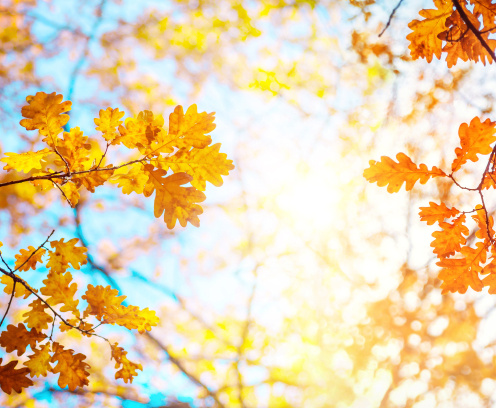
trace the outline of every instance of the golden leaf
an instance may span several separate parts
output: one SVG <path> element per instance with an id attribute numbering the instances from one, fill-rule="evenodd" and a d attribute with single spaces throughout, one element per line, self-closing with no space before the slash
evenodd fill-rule
<path id="1" fill-rule="evenodd" d="M 110 180 L 111 183 L 118 184 L 118 187 L 122 188 L 122 194 L 131 194 L 131 192 L 135 192 L 138 194 L 142 194 L 146 183 L 148 180 L 148 176 L 144 172 L 143 167 L 144 166 L 138 163 L 134 163 L 128 171 L 127 173 L 115 173 Z"/>
<path id="2" fill-rule="evenodd" d="M 422 20 L 414 20 L 408 24 L 408 27 L 414 31 L 405 37 L 410 41 L 409 48 L 413 59 L 424 58 L 430 63 L 434 55 L 440 60 L 442 52 L 442 41 L 438 37 L 439 34 L 446 30 L 445 24 L 446 20 L 453 12 L 453 3 L 449 0 L 433 0 L 437 9 L 420 10 L 419 14 L 426 19 Z"/>
<path id="3" fill-rule="evenodd" d="M 76 171 L 81 171 L 85 169 L 85 165 L 90 159 L 89 154 L 90 156 L 91 145 L 88 141 L 88 137 L 84 136 L 79 127 L 74 127 L 68 132 L 63 132 L 63 139 L 58 139 L 57 150 L 64 158 L 69 165 L 69 169 L 71 172 Z M 59 157 L 54 161 L 57 165 L 65 167 L 66 163 Z"/>
<path id="4" fill-rule="evenodd" d="M 64 272 L 69 268 L 69 264 L 71 264 L 73 268 L 79 270 L 81 266 L 87 264 L 87 258 L 86 254 L 87 248 L 83 247 L 76 247 L 75 245 L 79 242 L 79 238 L 74 238 L 64 243 L 64 237 L 60 240 L 51 241 L 50 245 L 54 250 L 48 252 L 49 260 L 46 265 L 53 272 Z"/>
<path id="5" fill-rule="evenodd" d="M 74 355 L 74 350 L 71 349 L 65 350 L 63 346 L 54 341 L 53 346 L 54 354 L 50 361 L 58 364 L 51 370 L 55 374 L 60 373 L 58 381 L 59 387 L 64 388 L 68 386 L 70 391 L 75 391 L 77 387 L 82 387 L 89 384 L 88 378 L 89 374 L 86 369 L 91 367 L 86 363 L 82 361 L 87 357 L 83 354 L 79 353 Z"/>
<path id="6" fill-rule="evenodd" d="M 19 154 L 15 153 L 5 153 L 6 157 L 1 159 L 0 161 L 4 162 L 7 164 L 2 168 L 7 171 L 14 170 L 21 172 L 27 173 L 34 169 L 41 169 L 43 159 L 48 155 L 52 153 L 51 149 L 45 148 L 41 150 L 36 152 L 27 152 Z"/>
<path id="7" fill-rule="evenodd" d="M 62 113 L 70 110 L 72 103 L 69 101 L 62 102 L 63 96 L 55 93 L 47 94 L 43 92 L 39 92 L 34 96 L 28 96 L 26 99 L 29 105 L 23 106 L 21 111 L 23 118 L 19 124 L 28 130 L 39 130 L 39 133 L 46 137 L 42 140 L 50 146 L 54 147 L 57 141 L 56 136 L 62 131 L 62 127 L 69 121 L 69 115 Z"/>
<path id="8" fill-rule="evenodd" d="M 23 271 L 27 271 L 31 269 L 35 270 L 37 262 L 43 263 L 42 258 L 46 251 L 45 249 L 41 248 L 37 250 L 37 249 L 30 245 L 27 250 L 23 249 L 20 250 L 20 254 L 15 255 L 16 260 L 15 265 L 16 270 Z"/>
<path id="9" fill-rule="evenodd" d="M 113 289 L 109 286 L 104 287 L 101 285 L 94 287 L 93 285 L 89 284 L 85 293 L 82 297 L 82 299 L 87 301 L 88 306 L 83 315 L 94 315 L 99 320 L 101 320 L 107 307 L 120 305 L 125 300 L 126 296 L 118 296 L 119 292 L 115 289 Z"/>
<path id="10" fill-rule="evenodd" d="M 20 369 L 14 369 L 18 361 L 16 360 L 9 362 L 5 366 L 1 366 L 2 360 L 0 357 L 0 386 L 3 391 L 8 394 L 11 394 L 12 390 L 16 391 L 17 393 L 21 393 L 23 388 L 27 388 L 33 385 L 33 381 L 27 377 L 30 371 L 29 369 L 25 367 Z"/>
<path id="11" fill-rule="evenodd" d="M 118 343 L 114 343 L 114 345 L 111 345 L 112 353 L 112 357 L 116 362 L 115 367 L 116 369 L 122 366 L 122 368 L 115 373 L 115 379 L 122 378 L 126 384 L 129 381 L 131 384 L 134 376 L 135 378 L 138 374 L 136 370 L 142 370 L 142 365 L 131 362 L 127 357 L 127 353 L 122 347 L 118 347 Z"/>
<path id="12" fill-rule="evenodd" d="M 52 322 L 53 320 L 52 316 L 46 313 L 45 311 L 48 307 L 40 299 L 36 299 L 28 305 L 33 309 L 23 314 L 24 320 L 27 324 L 28 328 L 33 328 L 40 332 L 48 328 L 48 324 Z"/>
<path id="13" fill-rule="evenodd" d="M 156 194 L 154 204 L 154 214 L 157 218 L 164 214 L 164 219 L 169 229 L 174 228 L 177 219 L 184 228 L 188 222 L 199 228 L 199 220 L 198 215 L 203 213 L 202 207 L 194 203 L 205 201 L 206 195 L 192 187 L 180 187 L 182 185 L 192 181 L 193 177 L 185 173 L 177 173 L 167 177 L 163 178 L 166 172 L 160 169 L 154 171 L 152 165 L 145 165 L 145 169 L 149 177 L 147 184 L 144 190 L 144 194 L 147 198 L 156 190 Z"/>
<path id="14" fill-rule="evenodd" d="M 14 282 L 12 278 L 9 276 L 5 274 L 1 276 L 0 281 L 2 283 L 5 285 L 4 292 L 8 294 L 12 294 Z M 23 285 L 17 281 L 15 289 L 15 297 L 21 297 L 23 296 L 25 300 L 26 299 L 31 295 L 31 292 Z M 32 288 L 34 292 L 37 292 L 37 290 Z"/>
<path id="15" fill-rule="evenodd" d="M 398 153 L 396 157 L 398 163 L 386 156 L 381 156 L 381 162 L 377 162 L 371 159 L 369 163 L 370 167 L 364 170 L 363 176 L 371 183 L 377 182 L 378 187 L 388 186 L 386 190 L 390 193 L 395 193 L 399 191 L 404 183 L 406 183 L 406 191 L 410 191 L 418 180 L 423 185 L 431 178 L 447 176 L 443 171 L 434 166 L 430 171 L 425 164 L 421 164 L 418 168 L 416 164 L 412 162 L 410 158 L 403 153 Z"/>
<path id="16" fill-rule="evenodd" d="M 28 344 L 34 350 L 37 342 L 43 341 L 46 337 L 46 335 L 38 331 L 34 328 L 30 331 L 27 330 L 23 323 L 19 323 L 17 327 L 13 325 L 8 325 L 6 331 L 3 331 L 0 335 L 0 346 L 4 347 L 7 353 L 11 353 L 12 351 L 17 350 L 17 355 L 20 356 L 24 353 Z"/>
<path id="17" fill-rule="evenodd" d="M 74 300 L 74 296 L 77 290 L 77 285 L 74 281 L 71 285 L 72 280 L 72 276 L 70 272 L 63 273 L 59 273 L 51 271 L 43 282 L 46 285 L 40 289 L 41 294 L 49 297 L 46 301 L 50 306 L 54 306 L 60 304 L 64 305 L 59 309 L 63 312 L 71 311 L 76 317 L 79 317 L 80 313 L 77 307 L 79 300 Z"/>
<path id="18" fill-rule="evenodd" d="M 78 188 L 74 183 L 67 183 L 60 187 L 64 194 L 71 204 L 72 207 L 74 208 L 77 204 L 79 202 L 80 196 Z M 64 200 L 65 202 L 65 197 Z"/>
<path id="19" fill-rule="evenodd" d="M 191 185 L 201 191 L 205 190 L 207 181 L 218 187 L 222 186 L 223 182 L 222 175 L 226 176 L 229 175 L 229 170 L 233 170 L 234 166 L 231 160 L 227 160 L 227 155 L 223 153 L 219 153 L 220 143 L 200 149 L 193 148 L 192 150 L 184 149 L 179 150 L 174 156 L 162 159 L 157 159 L 157 162 L 165 164 L 165 166 L 161 166 L 166 170 L 171 169 L 174 173 L 183 172 L 192 176 Z"/>
<path id="20" fill-rule="evenodd" d="M 40 346 L 40 349 L 34 348 L 33 350 L 34 354 L 28 356 L 28 361 L 24 362 L 24 365 L 29 369 L 31 377 L 36 377 L 40 376 L 47 377 L 47 372 L 51 372 L 52 368 L 50 364 L 51 357 L 49 353 L 50 353 L 50 342 Z"/>
<path id="21" fill-rule="evenodd" d="M 476 162 L 479 160 L 476 154 L 490 154 L 492 150 L 491 145 L 496 139 L 494 135 L 496 132 L 495 126 L 496 122 L 492 122 L 488 119 L 482 123 L 478 117 L 476 117 L 471 120 L 470 125 L 463 123 L 459 129 L 459 135 L 461 144 L 461 148 L 455 148 L 456 158 L 452 164 L 452 171 L 454 172 L 458 170 L 469 160 Z"/>
<path id="22" fill-rule="evenodd" d="M 464 214 L 463 214 L 450 223 L 444 222 L 440 222 L 439 225 L 443 230 L 433 232 L 432 236 L 436 239 L 429 245 L 434 248 L 433 252 L 438 255 L 439 258 L 449 257 L 459 251 L 462 245 L 466 244 L 466 239 L 463 235 L 469 236 L 469 229 L 464 225 L 466 218 Z"/>
<path id="23" fill-rule="evenodd" d="M 429 207 L 420 207 L 419 215 L 421 220 L 427 222 L 427 225 L 431 225 L 437 222 L 439 223 L 444 221 L 445 218 L 450 218 L 455 216 L 460 213 L 455 207 L 449 209 L 444 203 L 438 204 L 433 202 L 429 202 Z"/>
<path id="24" fill-rule="evenodd" d="M 109 107 L 105 110 L 101 109 L 99 112 L 99 118 L 95 118 L 94 121 L 95 125 L 97 125 L 96 130 L 102 132 L 103 136 L 106 141 L 111 141 L 115 139 L 118 135 L 116 129 L 120 125 L 122 124 L 121 118 L 123 117 L 125 113 L 117 108 L 113 109 Z"/>
<path id="25" fill-rule="evenodd" d="M 83 185 L 87 190 L 93 193 L 95 192 L 95 188 L 104 184 L 113 174 L 115 170 L 98 170 L 94 171 L 91 171 L 87 173 L 79 174 L 71 179 L 76 185 L 79 189 Z M 107 166 L 100 169 L 105 169 L 113 167 L 111 164 Z M 95 166 L 88 170 L 93 170 L 97 168 L 96 164 Z"/>

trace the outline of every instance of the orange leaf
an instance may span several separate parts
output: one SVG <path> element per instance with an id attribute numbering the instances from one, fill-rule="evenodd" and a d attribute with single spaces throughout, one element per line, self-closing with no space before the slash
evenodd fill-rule
<path id="1" fill-rule="evenodd" d="M 63 132 L 63 139 L 58 140 L 57 148 L 58 152 L 62 155 L 69 165 L 69 171 L 81 171 L 85 169 L 85 163 L 90 160 L 89 154 L 90 156 L 89 150 L 91 150 L 91 145 L 88 141 L 88 137 L 84 136 L 79 127 L 74 127 L 68 132 Z M 65 162 L 59 157 L 55 160 L 55 164 L 65 167 Z"/>
<path id="2" fill-rule="evenodd" d="M 2 332 L 0 336 L 0 346 L 4 347 L 9 354 L 16 349 L 18 357 L 24 353 L 29 344 L 33 350 L 36 346 L 36 343 L 42 341 L 46 338 L 45 334 L 39 332 L 34 328 L 30 331 L 27 330 L 23 323 L 19 323 L 17 327 L 13 325 L 8 325 L 7 330 Z"/>
<path id="3" fill-rule="evenodd" d="M 444 222 L 440 222 L 439 225 L 442 229 L 442 231 L 436 231 L 431 234 L 436 239 L 429 245 L 434 248 L 433 252 L 438 255 L 439 258 L 449 257 L 459 251 L 462 245 L 466 244 L 466 239 L 463 235 L 469 236 L 469 229 L 464 225 L 466 218 L 464 213 L 451 223 Z"/>
<path id="4" fill-rule="evenodd" d="M 115 379 L 122 378 L 126 384 L 129 381 L 131 384 L 134 376 L 135 378 L 138 374 L 135 370 L 142 370 L 142 364 L 137 364 L 132 362 L 127 359 L 127 353 L 122 347 L 118 347 L 118 343 L 113 344 L 115 345 L 111 345 L 112 353 L 112 358 L 116 361 L 115 368 L 119 368 L 122 364 L 122 368 L 115 373 Z"/>
<path id="5" fill-rule="evenodd" d="M 53 320 L 52 316 L 46 313 L 44 309 L 48 308 L 41 300 L 36 299 L 28 306 L 33 309 L 23 314 L 24 320 L 27 324 L 28 328 L 34 328 L 39 331 L 44 330 L 48 328 L 48 324 L 52 322 Z"/>
<path id="6" fill-rule="evenodd" d="M 431 225 L 437 222 L 439 223 L 444 221 L 445 218 L 450 218 L 455 216 L 460 213 L 455 207 L 449 209 L 444 203 L 438 204 L 433 202 L 429 202 L 429 207 L 420 207 L 419 215 L 421 220 L 427 222 L 427 225 Z"/>
<path id="7" fill-rule="evenodd" d="M 28 388 L 34 384 L 32 380 L 27 377 L 30 371 L 29 368 L 24 367 L 20 369 L 14 369 L 18 361 L 16 360 L 10 362 L 4 366 L 1 365 L 3 359 L 0 357 L 0 386 L 3 391 L 8 394 L 11 394 L 12 390 L 16 391 L 17 393 L 21 393 L 23 388 Z"/>
<path id="8" fill-rule="evenodd" d="M 22 115 L 25 119 L 20 120 L 20 125 L 26 128 L 26 130 L 39 130 L 39 133 L 46 137 L 42 140 L 52 147 L 57 144 L 56 136 L 62 131 L 62 127 L 69 121 L 69 115 L 62 113 L 70 110 L 72 103 L 69 101 L 62 102 L 63 96 L 55 93 L 47 94 L 43 92 L 39 92 L 34 96 L 28 96 L 26 99 L 29 105 L 23 106 L 21 111 Z"/>
<path id="9" fill-rule="evenodd" d="M 36 262 L 43 263 L 42 258 L 46 251 L 45 249 L 41 248 L 37 250 L 33 246 L 29 246 L 27 250 L 23 249 L 20 250 L 20 254 L 15 255 L 16 260 L 15 265 L 16 270 L 23 271 L 27 271 L 30 269 L 36 270 Z"/>
<path id="10" fill-rule="evenodd" d="M 50 245 L 54 250 L 48 252 L 49 260 L 46 265 L 51 271 L 60 273 L 64 272 L 69 268 L 69 264 L 71 264 L 73 268 L 79 270 L 81 266 L 87 263 L 87 258 L 86 254 L 87 248 L 83 247 L 76 247 L 75 245 L 79 242 L 79 238 L 74 238 L 64 243 L 64 237 L 60 240 L 51 241 Z"/>
<path id="11" fill-rule="evenodd" d="M 95 171 L 92 171 L 74 176 L 72 180 L 76 185 L 79 189 L 82 185 L 89 191 L 93 193 L 95 192 L 95 188 L 104 184 L 113 174 L 115 170 L 99 170 Z M 111 164 L 105 167 L 101 167 L 101 169 L 105 169 L 113 167 Z M 94 166 L 88 170 L 93 170 L 97 168 L 97 164 Z"/>
<path id="12" fill-rule="evenodd" d="M 40 376 L 47 377 L 47 372 L 51 372 L 52 368 L 50 365 L 50 361 L 51 357 L 49 353 L 50 351 L 50 343 L 46 343 L 45 345 L 42 345 L 40 349 L 34 348 L 33 351 L 35 353 L 27 357 L 30 359 L 23 364 L 30 370 L 30 377 L 36 377 Z"/>
<path id="13" fill-rule="evenodd" d="M 399 191 L 404 183 L 406 183 L 406 191 L 410 191 L 418 180 L 423 185 L 432 177 L 443 177 L 447 175 L 441 170 L 434 166 L 430 171 L 425 164 L 421 164 L 418 168 L 416 164 L 412 162 L 410 158 L 403 153 L 398 153 L 396 157 L 398 163 L 386 156 L 381 156 L 381 162 L 370 160 L 370 167 L 364 170 L 363 176 L 371 183 L 377 182 L 378 186 L 382 187 L 387 185 L 387 191 L 390 193 L 395 193 Z"/>
<path id="14" fill-rule="evenodd" d="M 82 297 L 82 299 L 87 301 L 88 307 L 84 313 L 86 315 L 94 315 L 99 320 L 101 320 L 107 307 L 112 306 L 119 306 L 125 300 L 126 296 L 118 296 L 119 290 L 113 289 L 109 286 L 105 287 L 99 285 L 95 287 L 89 284 L 86 293 Z"/>
<path id="15" fill-rule="evenodd" d="M 454 172 L 458 170 L 469 160 L 477 162 L 479 159 L 476 154 L 490 154 L 492 150 L 491 145 L 496 139 L 494 135 L 496 132 L 495 126 L 496 122 L 492 122 L 488 119 L 482 123 L 478 117 L 474 117 L 470 123 L 470 126 L 465 123 L 462 124 L 459 129 L 459 135 L 461 144 L 461 148 L 455 148 L 456 158 L 452 164 L 452 171 Z"/>
<path id="16" fill-rule="evenodd" d="M 72 277 L 71 272 L 61 273 L 57 273 L 50 271 L 46 280 L 42 280 L 45 286 L 40 289 L 42 294 L 49 297 L 46 301 L 51 306 L 62 304 L 64 305 L 59 309 L 63 312 L 71 311 L 78 318 L 80 314 L 77 306 L 80 300 L 74 300 L 74 296 L 77 290 L 77 284 L 73 282 L 71 285 Z"/>
<path id="17" fill-rule="evenodd" d="M 0 282 L 4 284 L 5 285 L 4 292 L 8 294 L 12 294 L 14 282 L 12 278 L 10 276 L 6 275 L 2 275 L 0 279 Z M 31 294 L 31 293 L 25 286 L 18 282 L 17 283 L 15 289 L 15 297 L 20 297 L 24 296 L 24 299 L 27 299 Z M 38 292 L 37 290 L 32 288 L 33 291 L 37 293 Z M 14 276 L 18 277 L 20 276 L 16 275 Z"/>
<path id="18" fill-rule="evenodd" d="M 94 121 L 95 125 L 97 125 L 96 130 L 101 131 L 105 140 L 110 141 L 114 140 L 117 136 L 116 128 L 122 124 L 121 118 L 124 116 L 124 112 L 119 110 L 118 108 L 113 109 L 109 107 L 105 110 L 101 109 L 99 112 L 99 118 L 95 118 Z"/>
<path id="19" fill-rule="evenodd" d="M 87 357 L 83 354 L 79 353 L 74 355 L 74 350 L 71 349 L 65 350 L 63 346 L 54 341 L 53 346 L 54 354 L 50 361 L 53 363 L 57 362 L 57 365 L 51 370 L 55 374 L 60 373 L 58 381 L 59 387 L 64 388 L 68 385 L 70 391 L 75 391 L 77 387 L 82 387 L 89 384 L 88 378 L 89 374 L 86 369 L 91 367 L 86 363 L 82 361 Z"/>

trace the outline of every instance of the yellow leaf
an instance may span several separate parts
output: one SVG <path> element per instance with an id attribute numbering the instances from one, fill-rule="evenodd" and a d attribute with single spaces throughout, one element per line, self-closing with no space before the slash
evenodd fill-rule
<path id="1" fill-rule="evenodd" d="M 129 381 L 131 384 L 134 376 L 135 378 L 138 374 L 136 370 L 142 370 L 142 365 L 131 362 L 127 357 L 127 353 L 122 347 L 118 347 L 118 343 L 114 343 L 114 345 L 111 345 L 112 353 L 112 358 L 116 361 L 115 368 L 119 368 L 122 364 L 122 368 L 115 373 L 115 379 L 122 378 L 126 384 Z"/>
<path id="2" fill-rule="evenodd" d="M 165 170 L 153 170 L 153 166 L 147 164 L 145 168 L 149 178 L 143 194 L 148 198 L 156 190 L 156 194 L 154 204 L 154 214 L 157 218 L 164 214 L 164 219 L 169 229 L 174 228 L 177 219 L 184 228 L 188 222 L 199 228 L 199 220 L 198 215 L 203 213 L 202 207 L 194 203 L 205 201 L 206 195 L 192 187 L 180 187 L 182 185 L 192 181 L 193 177 L 185 173 L 177 173 L 164 178 Z"/>
<path id="3" fill-rule="evenodd" d="M 439 34 L 446 30 L 445 21 L 453 12 L 453 3 L 449 0 L 433 0 L 437 9 L 420 10 L 419 14 L 426 19 L 422 20 L 414 20 L 408 24 L 408 27 L 414 31 L 405 37 L 410 41 L 409 48 L 413 59 L 424 58 L 430 63 L 434 55 L 440 60 L 442 52 L 442 40 L 438 38 Z"/>
<path id="4" fill-rule="evenodd" d="M 101 109 L 99 112 L 99 118 L 95 118 L 94 121 L 95 125 L 97 125 L 96 130 L 102 132 L 103 136 L 106 141 L 112 141 L 118 136 L 116 128 L 123 123 L 120 119 L 124 116 L 124 112 L 119 110 L 118 108 L 113 109 L 109 107 L 105 110 Z"/>
<path id="5" fill-rule="evenodd" d="M 174 173 L 183 172 L 192 176 L 191 185 L 201 191 L 205 190 L 207 181 L 218 187 L 222 186 L 223 182 L 222 175 L 226 176 L 229 175 L 229 170 L 233 170 L 234 166 L 231 160 L 227 160 L 227 155 L 223 153 L 219 153 L 220 143 L 200 149 L 193 148 L 192 150 L 184 149 L 179 150 L 174 156 L 162 159 L 157 159 L 157 162 L 166 164 L 164 170 L 167 170 L 168 166 Z"/>
<path id="6" fill-rule="evenodd" d="M 32 379 L 26 378 L 30 371 L 29 369 L 25 367 L 20 369 L 15 369 L 17 362 L 19 361 L 15 360 L 10 362 L 4 366 L 0 366 L 0 386 L 3 391 L 7 394 L 11 394 L 12 390 L 16 391 L 17 393 L 21 393 L 23 388 L 27 388 L 33 385 Z M 0 357 L 0 365 L 3 359 Z"/>
<path id="7" fill-rule="evenodd" d="M 147 331 L 151 331 L 151 326 L 157 326 L 159 322 L 159 318 L 156 316 L 155 311 L 146 308 L 140 311 L 139 310 L 138 315 L 141 319 L 138 324 L 138 325 L 137 329 L 140 334 L 144 334 Z"/>
<path id="8" fill-rule="evenodd" d="M 33 350 L 34 354 L 28 356 L 28 361 L 24 362 L 24 364 L 30 371 L 30 377 L 36 377 L 40 376 L 47 377 L 47 372 L 51 372 L 52 368 L 50 365 L 50 361 L 51 357 L 49 353 L 50 353 L 50 343 L 46 343 L 45 345 L 40 346 L 40 349 L 34 348 Z"/>
<path id="9" fill-rule="evenodd" d="M 90 156 L 91 145 L 88 141 L 88 137 L 84 136 L 79 127 L 74 127 L 68 132 L 63 132 L 63 139 L 58 139 L 57 148 L 58 152 L 62 155 L 69 166 L 69 171 L 81 171 L 85 169 L 85 165 L 90 159 L 89 154 Z M 65 162 L 58 156 L 54 163 L 60 166 L 66 167 Z"/>
<path id="10" fill-rule="evenodd" d="M 48 308 L 40 299 L 36 299 L 28 306 L 33 309 L 23 314 L 24 320 L 27 324 L 28 328 L 34 328 L 38 331 L 46 330 L 48 328 L 48 324 L 52 322 L 53 318 L 48 314 L 44 310 Z"/>
<path id="11" fill-rule="evenodd" d="M 142 194 L 145 185 L 148 180 L 148 176 L 144 172 L 143 167 L 144 166 L 138 163 L 134 163 L 130 168 L 127 173 L 122 173 L 114 174 L 110 182 L 118 185 L 118 187 L 122 188 L 122 194 L 130 194 L 135 191 L 138 194 Z"/>
<path id="12" fill-rule="evenodd" d="M 411 190 L 416 182 L 420 180 L 420 184 L 424 184 L 431 178 L 447 176 L 443 171 L 434 166 L 432 170 L 428 170 L 426 165 L 422 164 L 418 167 L 410 158 L 403 153 L 398 153 L 396 157 L 398 163 L 386 156 L 381 156 L 381 162 L 370 160 L 370 167 L 364 170 L 363 176 L 371 183 L 377 182 L 378 186 L 382 187 L 387 185 L 387 191 L 390 193 L 395 193 L 399 191 L 404 183 L 406 183 L 406 191 Z"/>
<path id="13" fill-rule="evenodd" d="M 74 183 L 67 183 L 60 187 L 71 204 L 72 207 L 74 208 L 77 204 L 79 200 L 80 196 L 78 188 Z M 65 198 L 62 199 L 65 201 Z"/>
<path id="14" fill-rule="evenodd" d="M 48 275 L 46 280 L 42 280 L 45 286 L 40 289 L 41 294 L 50 297 L 45 301 L 51 306 L 62 304 L 64 305 L 59 309 L 63 312 L 71 311 L 78 318 L 80 314 L 77 306 L 80 300 L 74 300 L 74 296 L 77 290 L 77 284 L 73 282 L 71 285 L 72 277 L 71 272 L 62 273 L 58 273 L 51 271 Z"/>
<path id="15" fill-rule="evenodd" d="M 48 155 L 52 153 L 51 149 L 46 148 L 36 152 L 28 152 L 19 154 L 15 153 L 7 153 L 4 155 L 9 156 L 0 160 L 1 161 L 6 163 L 3 169 L 8 171 L 15 170 L 21 172 L 27 173 L 34 169 L 41 169 L 43 159 Z"/>
<path id="16" fill-rule="evenodd" d="M 85 370 L 91 367 L 88 364 L 82 361 L 87 357 L 83 354 L 79 353 L 74 355 L 74 350 L 71 349 L 65 350 L 63 346 L 54 341 L 53 346 L 54 354 L 50 361 L 53 363 L 57 362 L 57 365 L 51 370 L 55 374 L 60 373 L 58 383 L 59 387 L 64 388 L 68 386 L 70 391 L 75 391 L 77 387 L 82 387 L 89 384 L 88 377 L 89 373 Z"/>
<path id="17" fill-rule="evenodd" d="M 89 284 L 85 293 L 82 297 L 82 299 L 87 301 L 88 307 L 84 314 L 87 315 L 94 315 L 99 320 L 101 320 L 107 307 L 120 305 L 125 300 L 126 296 L 118 296 L 119 291 L 108 286 L 104 287 L 101 285 L 94 287 L 93 285 Z"/>
<path id="18" fill-rule="evenodd" d="M 4 292 L 8 294 L 12 294 L 14 282 L 12 278 L 5 274 L 1 276 L 0 281 L 2 283 L 5 285 Z M 25 286 L 18 282 L 17 283 L 15 289 L 15 297 L 20 297 L 24 296 L 24 299 L 27 299 L 31 294 L 31 293 Z M 37 289 L 33 289 L 34 292 L 37 292 Z"/>
<path id="19" fill-rule="evenodd" d="M 41 248 L 37 250 L 37 249 L 30 245 L 27 250 L 23 249 L 20 250 L 20 254 L 15 255 L 16 260 L 15 265 L 16 270 L 23 271 L 27 271 L 31 269 L 35 270 L 37 262 L 43 263 L 42 258 L 46 251 L 45 249 Z"/>
<path id="20" fill-rule="evenodd" d="M 479 160 L 476 154 L 490 154 L 492 150 L 491 145 L 496 139 L 494 135 L 496 132 L 496 122 L 492 122 L 488 119 L 482 123 L 478 117 L 476 117 L 471 120 L 470 125 L 463 123 L 459 129 L 459 135 L 461 144 L 461 148 L 455 148 L 456 158 L 452 164 L 452 171 L 454 172 L 458 170 L 469 160 L 476 162 Z"/>
<path id="21" fill-rule="evenodd" d="M 163 123 L 163 118 L 160 116 L 154 119 L 152 112 L 146 110 L 143 112 L 139 112 L 137 119 L 130 118 L 126 119 L 125 126 L 119 125 L 119 130 L 120 136 L 116 138 L 112 141 L 112 144 L 119 144 L 121 143 L 128 148 L 132 149 L 138 145 L 145 146 L 150 145 L 156 137 L 158 133 L 165 131 L 162 129 Z"/>
<path id="22" fill-rule="evenodd" d="M 72 180 L 76 185 L 79 189 L 83 185 L 87 190 L 93 193 L 95 192 L 95 188 L 104 184 L 113 174 L 115 170 L 97 170 L 75 176 Z M 113 167 L 111 164 L 107 166 L 100 169 L 105 169 Z M 92 170 L 96 169 L 96 164 L 95 166 L 88 170 Z"/>
<path id="23" fill-rule="evenodd" d="M 23 106 L 21 111 L 23 118 L 19 124 L 28 130 L 39 130 L 40 134 L 46 137 L 42 140 L 52 147 L 57 144 L 56 136 L 62 131 L 62 127 L 69 121 L 69 115 L 62 113 L 71 110 L 71 101 L 62 102 L 63 96 L 55 93 L 47 94 L 43 92 L 39 92 L 34 96 L 28 96 L 26 99 L 29 105 Z"/>
<path id="24" fill-rule="evenodd" d="M 0 335 L 0 346 L 4 347 L 7 353 L 11 353 L 12 351 L 17 350 L 17 355 L 20 356 L 24 353 L 28 344 L 34 350 L 37 342 L 41 342 L 46 338 L 45 334 L 39 332 L 34 328 L 30 331 L 27 330 L 23 323 L 19 323 L 17 327 L 13 325 L 8 325 L 7 330 L 2 332 Z"/>
<path id="25" fill-rule="evenodd" d="M 49 260 L 46 265 L 49 268 L 54 272 L 64 272 L 69 268 L 69 264 L 71 264 L 73 268 L 79 270 L 81 265 L 85 265 L 87 262 L 87 258 L 86 254 L 87 248 L 83 247 L 75 247 L 79 240 L 78 238 L 74 238 L 64 243 L 64 237 L 60 240 L 51 241 L 50 244 L 54 250 L 48 252 Z"/>

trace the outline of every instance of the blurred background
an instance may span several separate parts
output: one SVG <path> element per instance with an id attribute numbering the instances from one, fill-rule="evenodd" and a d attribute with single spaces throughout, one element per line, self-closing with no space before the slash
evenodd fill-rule
<path id="1" fill-rule="evenodd" d="M 447 179 L 436 179 L 423 187 L 392 195 L 361 177 L 370 160 L 402 151 L 418 163 L 444 168 L 453 159 L 459 125 L 479 115 L 493 119 L 495 69 L 467 63 L 447 69 L 445 61 L 410 60 L 407 40 L 408 26 L 422 8 L 433 8 L 432 1 L 411 0 L 401 5 L 385 34 L 379 36 L 398 1 L 350 0 L 224 0 L 170 1 L 92 0 L 82 1 L 0 0 L 0 152 L 19 152 L 41 148 L 40 138 L 19 127 L 20 110 L 28 94 L 57 91 L 73 102 L 69 127 L 79 126 L 94 144 L 105 145 L 92 123 L 101 108 L 118 107 L 132 117 L 145 109 L 166 116 L 178 105 L 198 104 L 199 111 L 216 112 L 217 127 L 211 137 L 237 166 L 218 189 L 209 184 L 200 227 L 167 229 L 162 219 L 154 219 L 152 201 L 135 194 L 124 196 L 115 186 L 100 187 L 95 194 L 84 194 L 74 210 L 55 192 L 12 186 L 0 189 L 0 229 L 4 255 L 11 263 L 21 247 L 38 246 L 54 228 L 54 239 L 78 237 L 88 249 L 90 263 L 74 275 L 80 289 L 87 284 L 112 285 L 128 297 L 129 303 L 156 310 L 162 322 L 146 336 L 111 327 L 101 334 L 120 343 L 144 369 L 131 385 L 115 380 L 108 347 L 100 339 L 84 338 L 74 331 L 55 334 L 64 344 L 86 354 L 91 367 L 90 386 L 72 392 L 58 388 L 55 378 L 40 378 L 20 395 L 0 395 L 1 407 L 163 407 L 278 408 L 493 407 L 496 370 L 493 362 L 496 343 L 494 296 L 469 290 L 465 295 L 442 295 L 430 243 L 434 228 L 419 224 L 418 207 L 441 200 L 462 210 L 474 208 L 473 197 L 460 194 Z M 15 299 L 11 322 L 27 311 L 30 300 Z M 119 163 L 131 157 L 115 146 L 107 163 Z M 465 185 L 475 184 L 478 162 L 462 174 Z M 47 274 L 41 269 L 24 275 L 36 286 Z M 1 171 L 1 182 L 23 175 Z M 496 198 L 488 193 L 489 208 L 496 209 Z M 10 296 L 0 296 L 1 309 L 5 308 Z"/>

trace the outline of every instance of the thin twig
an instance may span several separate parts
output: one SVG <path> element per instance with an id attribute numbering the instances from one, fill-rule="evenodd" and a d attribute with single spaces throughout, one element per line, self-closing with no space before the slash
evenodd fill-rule
<path id="1" fill-rule="evenodd" d="M 2 326 L 5 319 L 9 311 L 15 294 L 16 282 L 14 279 L 13 287 L 10 299 L 6 310 L 0 323 L 0 327 Z"/>
<path id="2" fill-rule="evenodd" d="M 392 11 L 390 15 L 387 23 L 385 27 L 379 35 L 380 38 L 388 28 L 390 25 L 394 16 L 396 11 L 398 10 L 401 5 L 403 1 L 404 0 L 400 0 L 398 4 L 396 6 Z"/>

